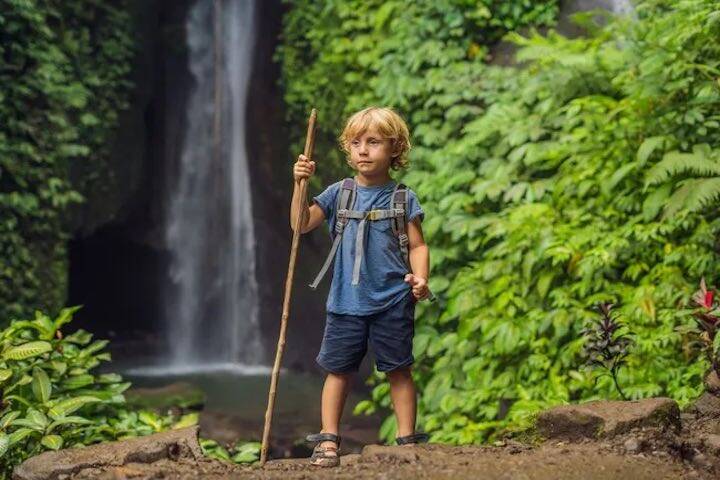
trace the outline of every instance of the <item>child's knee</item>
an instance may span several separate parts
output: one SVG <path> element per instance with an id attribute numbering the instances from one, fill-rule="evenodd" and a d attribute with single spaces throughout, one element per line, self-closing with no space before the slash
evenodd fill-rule
<path id="1" fill-rule="evenodd" d="M 352 376 L 352 372 L 336 372 L 326 371 L 327 378 L 328 378 L 335 381 L 342 382 L 349 382 Z"/>
<path id="2" fill-rule="evenodd" d="M 412 380 L 412 371 L 411 366 L 403 366 L 387 372 L 386 373 L 390 382 L 407 380 Z"/>

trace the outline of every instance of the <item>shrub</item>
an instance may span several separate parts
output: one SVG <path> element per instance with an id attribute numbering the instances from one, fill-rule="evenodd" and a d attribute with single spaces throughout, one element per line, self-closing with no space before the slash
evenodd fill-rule
<path id="1" fill-rule="evenodd" d="M 80 330 L 68 335 L 63 335 L 61 328 L 70 321 L 77 308 L 66 308 L 55 319 L 37 311 L 34 320 L 12 321 L 10 326 L 0 332 L 0 387 L 2 391 L 2 404 L 0 411 L 0 478 L 9 478 L 12 468 L 27 458 L 46 450 L 53 450 L 148 434 L 172 427 L 180 427 L 197 423 L 197 414 L 187 415 L 179 419 L 161 415 L 149 410 L 131 411 L 124 407 L 125 399 L 123 393 L 130 385 L 119 375 L 112 373 L 97 373 L 93 370 L 103 361 L 110 361 L 110 354 L 103 351 L 108 343 L 104 340 L 93 340 L 90 333 Z"/>

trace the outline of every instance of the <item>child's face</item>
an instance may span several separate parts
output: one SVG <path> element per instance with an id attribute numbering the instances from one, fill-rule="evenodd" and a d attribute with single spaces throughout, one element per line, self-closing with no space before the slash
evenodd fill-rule
<path id="1" fill-rule="evenodd" d="M 372 130 L 368 130 L 361 135 L 350 141 L 350 157 L 353 168 L 363 175 L 369 177 L 381 175 L 386 175 L 390 168 L 392 160 L 396 154 L 393 150 L 393 143 L 391 139 L 382 137 L 377 131 Z"/>

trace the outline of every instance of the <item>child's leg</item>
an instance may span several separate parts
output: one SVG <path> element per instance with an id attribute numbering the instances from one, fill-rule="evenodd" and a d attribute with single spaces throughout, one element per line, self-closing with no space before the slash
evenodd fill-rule
<path id="1" fill-rule="evenodd" d="M 328 373 L 326 377 L 322 392 L 321 407 L 322 432 L 325 433 L 339 434 L 339 424 L 348 392 L 350 383 L 350 374 L 346 374 Z M 334 446 L 334 442 L 322 442 L 321 446 Z"/>
<path id="2" fill-rule="evenodd" d="M 393 406 L 397 421 L 399 437 L 415 434 L 416 412 L 416 391 L 410 367 L 403 367 L 387 372 L 391 390 L 391 395 Z"/>
<path id="3" fill-rule="evenodd" d="M 321 408 L 322 430 L 323 433 L 332 433 L 337 435 L 339 430 L 339 423 L 349 389 L 350 379 L 350 374 L 346 374 L 328 373 L 326 377 L 322 392 Z"/>

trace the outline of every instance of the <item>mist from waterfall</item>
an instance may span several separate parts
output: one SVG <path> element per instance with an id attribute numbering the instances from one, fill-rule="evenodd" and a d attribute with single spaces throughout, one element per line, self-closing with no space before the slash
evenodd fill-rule
<path id="1" fill-rule="evenodd" d="M 246 366 L 259 365 L 263 361 L 258 322 L 258 287 L 255 274 L 255 244 L 246 142 L 246 106 L 255 35 L 255 0 L 198 0 L 191 8 L 186 24 L 189 69 L 194 81 L 187 104 L 185 133 L 175 186 L 170 195 L 166 223 L 166 240 L 171 252 L 170 290 L 166 296 L 164 325 L 170 346 L 168 369 L 175 370 L 242 369 Z"/>

